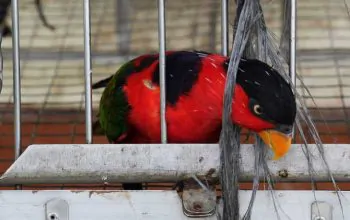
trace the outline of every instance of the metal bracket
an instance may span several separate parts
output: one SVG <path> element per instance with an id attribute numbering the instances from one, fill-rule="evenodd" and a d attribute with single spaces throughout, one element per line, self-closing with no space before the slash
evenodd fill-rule
<path id="1" fill-rule="evenodd" d="M 329 203 L 321 201 L 314 201 L 311 205 L 311 220 L 332 220 L 332 215 L 333 207 Z"/>
<path id="2" fill-rule="evenodd" d="M 190 184 L 186 181 L 184 184 L 182 195 L 182 201 L 183 211 L 186 216 L 194 218 L 212 216 L 216 211 L 216 207 L 217 203 L 215 187 L 208 186 L 208 190 L 204 189 L 195 182 Z"/>
<path id="3" fill-rule="evenodd" d="M 53 199 L 46 202 L 45 207 L 45 212 L 46 220 L 69 220 L 69 207 L 68 203 L 64 200 L 60 199 Z"/>

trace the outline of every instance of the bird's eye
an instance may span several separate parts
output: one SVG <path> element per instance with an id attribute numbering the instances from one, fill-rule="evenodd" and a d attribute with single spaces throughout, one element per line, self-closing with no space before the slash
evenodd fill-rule
<path id="1" fill-rule="evenodd" d="M 254 109 L 255 114 L 260 115 L 262 114 L 262 109 L 260 105 L 257 104 L 253 106 L 253 111 Z"/>

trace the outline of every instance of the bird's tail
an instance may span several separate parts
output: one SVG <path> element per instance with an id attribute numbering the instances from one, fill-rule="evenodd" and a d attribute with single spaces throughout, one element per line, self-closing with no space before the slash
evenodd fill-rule
<path id="1" fill-rule="evenodd" d="M 92 131 L 93 135 L 105 135 L 105 133 L 101 126 L 99 119 L 98 119 L 93 123 L 92 127 Z"/>
<path id="2" fill-rule="evenodd" d="M 104 135 L 105 133 L 101 126 L 100 122 L 98 118 L 99 114 L 96 114 L 97 118 L 94 122 L 92 126 L 92 129 L 93 135 Z M 109 77 L 101 80 L 93 84 L 91 88 L 94 89 L 105 88 L 109 82 L 113 77 L 113 75 Z"/>
<path id="3" fill-rule="evenodd" d="M 92 85 L 92 89 L 94 89 L 105 88 L 109 82 L 113 77 L 113 75 L 109 77 L 104 79 L 97 82 Z"/>

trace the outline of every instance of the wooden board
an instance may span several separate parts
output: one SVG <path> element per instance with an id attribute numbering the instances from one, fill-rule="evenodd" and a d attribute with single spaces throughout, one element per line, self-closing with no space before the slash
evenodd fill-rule
<path id="1" fill-rule="evenodd" d="M 67 203 L 69 220 L 95 220 L 99 219 L 108 220 L 123 220 L 127 219 L 134 220 L 184 220 L 189 218 L 185 217 L 182 211 L 181 200 L 175 191 L 150 191 L 132 192 L 110 191 L 27 191 L 0 191 L 0 219 L 11 220 L 45 220 L 45 203 L 53 199 L 62 199 Z M 280 210 L 280 220 L 287 220 L 288 215 L 290 219 L 307 220 L 311 220 L 311 205 L 314 200 L 312 191 L 275 191 L 278 202 L 285 214 Z M 272 220 L 277 219 L 273 206 L 269 191 L 258 191 L 256 200 L 252 216 L 252 220 L 256 220 L 267 219 Z M 335 193 L 331 191 L 318 191 L 316 194 L 317 201 L 325 201 L 332 206 L 332 219 L 326 220 L 342 220 L 339 204 Z M 350 219 L 350 192 L 343 192 L 344 196 L 342 199 L 344 209 L 345 219 Z M 247 206 L 251 195 L 251 191 L 241 191 L 240 195 L 241 209 L 242 215 Z M 216 220 L 216 215 L 210 217 L 197 219 Z"/>
<path id="2" fill-rule="evenodd" d="M 193 175 L 217 178 L 220 165 L 220 150 L 218 144 L 141 144 L 137 145 L 127 144 L 114 145 L 110 144 L 94 144 L 90 145 L 84 144 L 60 145 L 30 145 L 19 158 L 0 178 L 0 184 L 5 184 L 66 183 L 102 183 L 125 182 L 171 182 L 189 178 Z M 307 162 L 300 144 L 292 145 L 288 154 L 283 158 L 277 161 L 267 161 L 273 176 L 283 181 L 310 181 Z M 331 170 L 337 181 L 349 181 L 350 177 L 349 173 L 350 145 L 346 144 L 330 144 L 325 146 L 325 153 Z M 254 177 L 254 157 L 252 145 L 242 145 L 241 149 L 242 161 L 242 180 L 249 181 Z M 320 181 L 329 180 L 327 171 L 317 151 L 316 146 L 310 144 L 309 147 L 314 156 L 313 161 L 313 167 L 317 175 L 316 180 Z"/>

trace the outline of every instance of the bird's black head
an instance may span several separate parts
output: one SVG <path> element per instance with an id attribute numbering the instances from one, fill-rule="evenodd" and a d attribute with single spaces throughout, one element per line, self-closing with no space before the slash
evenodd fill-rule
<path id="1" fill-rule="evenodd" d="M 253 114 L 260 118 L 270 122 L 274 124 L 290 126 L 294 124 L 296 113 L 296 104 L 295 97 L 292 91 L 291 84 L 286 81 L 277 71 L 265 63 L 258 60 L 246 60 L 242 59 L 239 65 L 239 69 L 236 82 L 241 86 L 249 98 L 249 106 Z"/>
<path id="2" fill-rule="evenodd" d="M 274 158 L 277 159 L 285 155 L 291 145 L 291 134 L 296 115 L 296 104 L 295 97 L 292 91 L 292 85 L 285 80 L 277 71 L 265 63 L 258 60 L 247 60 L 241 59 L 237 74 L 235 94 L 233 106 L 233 121 L 241 126 L 256 131 L 266 144 L 271 147 L 275 154 Z"/>

